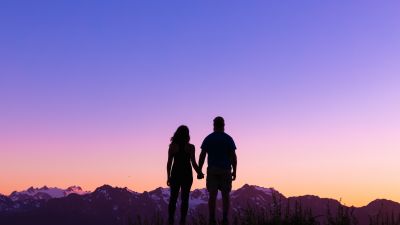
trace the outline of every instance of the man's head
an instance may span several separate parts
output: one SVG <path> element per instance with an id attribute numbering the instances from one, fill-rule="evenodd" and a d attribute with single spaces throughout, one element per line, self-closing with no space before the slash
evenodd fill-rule
<path id="1" fill-rule="evenodd" d="M 224 129 L 225 123 L 223 118 L 219 116 L 215 118 L 214 117 L 213 123 L 214 127 L 214 131 L 224 131 Z"/>

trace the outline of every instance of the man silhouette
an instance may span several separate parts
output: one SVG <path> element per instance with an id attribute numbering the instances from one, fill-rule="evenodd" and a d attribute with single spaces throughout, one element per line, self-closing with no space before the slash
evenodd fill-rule
<path id="1" fill-rule="evenodd" d="M 221 191 L 223 203 L 223 224 L 228 224 L 228 215 L 230 204 L 230 199 L 229 195 L 232 188 L 232 181 L 236 179 L 237 157 L 235 152 L 236 148 L 234 141 L 229 135 L 224 132 L 225 123 L 223 117 L 216 117 L 213 122 L 214 128 L 214 132 L 208 135 L 204 140 L 201 146 L 202 149 L 199 160 L 199 166 L 201 171 L 207 154 L 208 154 L 208 163 L 206 183 L 207 189 L 209 193 L 209 220 L 210 224 L 216 224 L 216 218 L 215 214 L 216 206 L 216 201 L 218 190 Z"/>

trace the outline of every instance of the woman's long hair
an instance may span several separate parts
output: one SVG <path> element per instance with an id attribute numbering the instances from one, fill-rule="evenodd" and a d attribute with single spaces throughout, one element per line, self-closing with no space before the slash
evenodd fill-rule
<path id="1" fill-rule="evenodd" d="M 189 130 L 187 126 L 183 125 L 182 125 L 178 127 L 173 136 L 172 138 L 171 136 L 171 145 L 172 143 L 177 144 L 184 144 L 189 143 L 190 139 Z"/>

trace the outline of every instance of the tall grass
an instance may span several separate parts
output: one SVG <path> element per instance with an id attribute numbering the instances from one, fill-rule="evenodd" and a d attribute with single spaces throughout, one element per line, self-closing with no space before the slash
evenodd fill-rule
<path id="1" fill-rule="evenodd" d="M 354 208 L 351 208 L 340 205 L 334 210 L 328 206 L 325 215 L 314 215 L 310 208 L 304 208 L 300 202 L 296 201 L 292 203 L 287 200 L 284 202 L 273 197 L 273 203 L 269 206 L 252 206 L 248 205 L 245 209 L 242 209 L 232 212 L 231 225 L 368 225 L 368 224 L 359 224 L 354 215 Z M 388 215 L 381 213 L 369 218 L 369 224 L 370 225 L 400 225 L 400 215 Z M 150 219 L 145 219 L 138 217 L 129 221 L 127 225 L 158 225 L 167 224 L 160 214 L 157 214 Z M 208 225 L 208 220 L 207 216 L 199 213 L 190 217 L 187 224 L 196 225 Z M 216 224 L 222 225 L 221 220 Z"/>
<path id="2" fill-rule="evenodd" d="M 399 215 L 395 215 L 394 213 L 389 214 L 385 214 L 381 212 L 380 211 L 377 215 L 369 217 L 369 224 L 372 225 L 400 225 L 400 213 Z"/>

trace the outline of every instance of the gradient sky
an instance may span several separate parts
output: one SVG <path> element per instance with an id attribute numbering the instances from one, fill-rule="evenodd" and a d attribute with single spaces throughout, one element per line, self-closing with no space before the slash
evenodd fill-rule
<path id="1" fill-rule="evenodd" d="M 78 184 L 89 191 L 105 183 L 142 191 L 165 185 L 168 140 L 179 124 L 188 124 L 198 154 L 201 141 L 212 129 L 212 119 L 218 115 L 225 116 L 227 133 L 234 137 L 238 148 L 238 180 L 234 182 L 234 189 L 246 183 L 275 188 L 287 196 L 310 194 L 339 199 L 347 205 L 363 205 L 377 198 L 387 198 L 400 202 L 400 7 L 400 1 L 164 1 L 31 1 L 5 0 L 0 5 L 0 193 L 8 194 L 12 191 L 43 185 L 65 187 Z M 193 188 L 205 187 L 203 180 L 194 182 Z"/>

